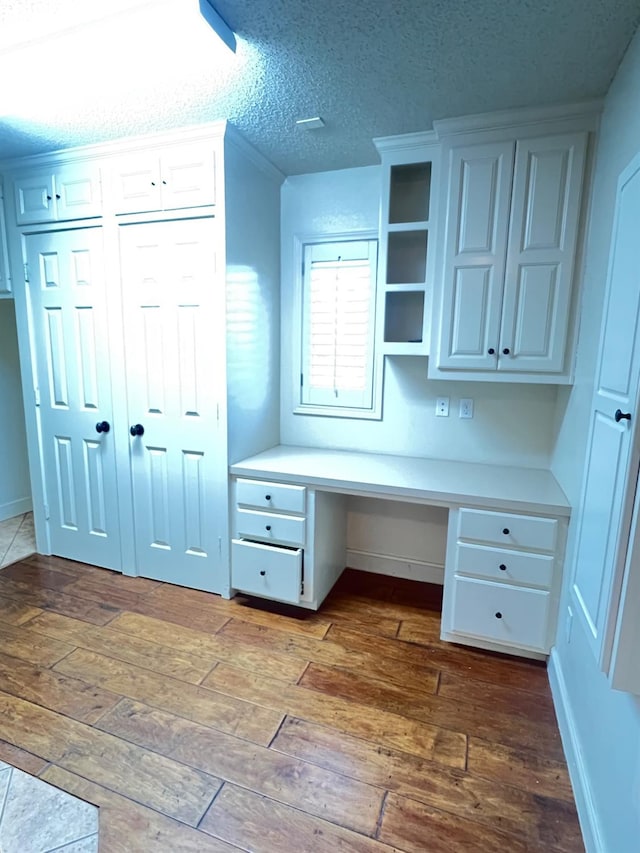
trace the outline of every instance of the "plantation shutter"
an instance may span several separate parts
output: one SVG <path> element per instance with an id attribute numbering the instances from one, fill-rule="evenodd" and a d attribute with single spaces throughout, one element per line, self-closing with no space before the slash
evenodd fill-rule
<path id="1" fill-rule="evenodd" d="M 301 391 L 301 404 L 367 409 L 372 407 L 376 263 L 376 240 L 305 245 L 303 283 L 303 357 Z"/>

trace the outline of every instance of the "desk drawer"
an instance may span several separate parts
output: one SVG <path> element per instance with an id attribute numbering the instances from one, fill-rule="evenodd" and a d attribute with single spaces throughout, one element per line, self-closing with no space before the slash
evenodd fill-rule
<path id="1" fill-rule="evenodd" d="M 554 519 L 462 508 L 459 512 L 458 539 L 472 540 L 494 544 L 507 548 L 520 548 L 553 552 L 556 546 L 558 522 Z"/>
<path id="2" fill-rule="evenodd" d="M 302 573 L 302 550 L 282 548 L 234 539 L 232 543 L 232 587 L 250 594 L 292 603 L 298 603 L 300 598 Z"/>
<path id="3" fill-rule="evenodd" d="M 236 485 L 236 500 L 237 504 L 272 510 L 276 512 L 286 512 L 305 513 L 305 502 L 306 488 L 302 486 L 280 484 L 264 481 L 238 479 Z"/>
<path id="4" fill-rule="evenodd" d="M 554 557 L 550 555 L 523 552 L 462 543 L 457 543 L 456 550 L 455 571 L 459 574 L 474 576 L 505 583 L 522 584 L 545 588 L 551 588 L 554 566 Z"/>
<path id="5" fill-rule="evenodd" d="M 504 584 L 499 584 L 456 577 L 454 581 L 454 597 L 452 623 L 452 632 L 490 640 L 518 647 L 525 647 L 544 652 L 548 651 L 547 642 L 548 611 L 550 594 L 545 591 L 519 588 Z"/>
<path id="6" fill-rule="evenodd" d="M 267 542 L 278 542 L 301 546 L 305 544 L 305 519 L 300 517 L 281 515 L 275 513 L 263 512 L 245 509 L 236 509 L 236 527 L 238 535 L 245 538 L 256 539 Z"/>

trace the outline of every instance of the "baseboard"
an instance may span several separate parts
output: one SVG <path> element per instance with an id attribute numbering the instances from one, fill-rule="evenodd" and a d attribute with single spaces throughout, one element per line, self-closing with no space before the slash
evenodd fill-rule
<path id="1" fill-rule="evenodd" d="M 606 853 L 599 821 L 593 798 L 592 792 L 572 709 L 570 705 L 565 681 L 557 651 L 553 647 L 548 664 L 548 673 L 557 719 L 572 785 L 586 853 Z"/>
<path id="2" fill-rule="evenodd" d="M 347 549 L 347 566 L 352 569 L 401 578 L 444 585 L 444 566 L 392 556 L 375 554 L 362 551 Z"/>
<path id="3" fill-rule="evenodd" d="M 32 502 L 31 498 L 24 498 L 22 499 L 5 503 L 0 505 L 0 522 L 26 513 L 32 511 Z"/>

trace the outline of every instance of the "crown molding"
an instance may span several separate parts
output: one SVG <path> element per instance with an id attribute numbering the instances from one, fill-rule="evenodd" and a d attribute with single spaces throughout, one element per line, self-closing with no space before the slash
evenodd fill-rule
<path id="1" fill-rule="evenodd" d="M 584 129 L 593 130 L 597 128 L 604 102 L 602 98 L 587 101 L 553 106 L 519 108 L 438 120 L 434 121 L 433 126 L 438 138 L 483 131 L 493 131 L 567 121 L 578 122 L 584 125 Z"/>

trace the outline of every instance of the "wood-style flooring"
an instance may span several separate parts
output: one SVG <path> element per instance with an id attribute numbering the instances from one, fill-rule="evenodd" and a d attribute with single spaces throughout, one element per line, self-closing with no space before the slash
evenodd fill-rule
<path id="1" fill-rule="evenodd" d="M 114 573 L 57 558 L 33 556 L 0 571 L 0 758 L 100 807 L 101 851 L 258 851 L 266 853 L 427 851 L 431 853 L 502 851 L 579 851 L 583 848 L 544 665 L 439 642 L 440 588 L 347 570 L 318 614 L 271 608 Z"/>

